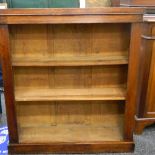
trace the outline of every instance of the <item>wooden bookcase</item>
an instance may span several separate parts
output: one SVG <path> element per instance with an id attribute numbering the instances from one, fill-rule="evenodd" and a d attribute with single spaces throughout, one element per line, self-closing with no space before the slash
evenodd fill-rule
<path id="1" fill-rule="evenodd" d="M 1 26 L 0 27 L 0 34 L 2 62 L 6 104 L 8 122 L 10 138 L 9 151 L 12 153 L 47 153 L 51 152 L 56 153 L 112 152 L 128 152 L 133 150 L 134 146 L 133 138 L 134 122 L 134 118 L 137 100 L 138 82 L 137 78 L 138 76 L 139 56 L 142 15 L 144 10 L 141 8 L 94 8 L 90 9 L 8 9 L 0 11 Z"/>

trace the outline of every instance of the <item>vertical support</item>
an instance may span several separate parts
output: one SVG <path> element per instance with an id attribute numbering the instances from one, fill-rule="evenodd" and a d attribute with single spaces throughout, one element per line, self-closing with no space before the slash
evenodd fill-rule
<path id="1" fill-rule="evenodd" d="M 129 140 L 129 141 L 133 140 L 133 135 L 135 123 L 135 120 L 136 108 L 139 101 L 139 78 L 138 80 L 139 72 L 140 54 L 141 43 L 142 25 L 141 23 L 133 23 L 131 29 L 131 40 L 130 45 L 129 60 L 128 79 L 127 88 L 127 92 L 125 116 L 125 121 L 124 136 L 125 140 Z"/>
<path id="2" fill-rule="evenodd" d="M 5 99 L 6 107 L 7 118 L 9 133 L 9 137 L 10 143 L 18 143 L 18 135 L 17 126 L 16 115 L 14 94 L 13 81 L 12 67 L 11 62 L 9 43 L 9 39 L 8 26 L 6 25 L 0 25 L 0 51 L 2 67 L 3 78 L 4 88 Z"/>
<path id="3" fill-rule="evenodd" d="M 146 37 L 148 36 L 152 36 L 152 25 L 149 23 L 145 23 L 144 32 L 143 40 L 142 44 L 143 43 L 142 47 L 143 47 L 141 50 L 141 55 L 140 70 L 141 74 L 140 72 L 141 77 L 139 77 L 140 79 L 141 90 L 140 99 L 140 104 L 138 110 L 138 117 L 141 118 L 146 117 L 146 112 L 147 106 L 146 108 L 147 100 L 146 102 L 148 88 L 148 84 L 150 71 L 151 62 L 153 46 L 153 40 L 145 38 L 146 35 Z"/>

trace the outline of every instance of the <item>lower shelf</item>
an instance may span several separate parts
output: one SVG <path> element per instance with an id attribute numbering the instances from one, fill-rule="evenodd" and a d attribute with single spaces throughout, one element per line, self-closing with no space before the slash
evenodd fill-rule
<path id="1" fill-rule="evenodd" d="M 19 135 L 20 143 L 43 143 L 62 142 L 89 142 L 108 141 L 122 141 L 123 139 L 123 125 L 121 124 L 118 125 L 120 126 L 105 126 L 104 124 L 102 125 L 96 124 L 98 125 L 60 125 L 48 127 L 30 127 L 20 128 L 19 132 L 20 134 Z"/>
<path id="2" fill-rule="evenodd" d="M 15 97 L 16 101 L 48 101 L 67 100 L 125 100 L 126 98 L 126 89 L 125 87 L 120 85 L 120 86 L 111 87 L 107 88 L 90 88 L 72 89 L 51 89 L 31 88 L 20 88 L 16 89 L 15 93 Z"/>

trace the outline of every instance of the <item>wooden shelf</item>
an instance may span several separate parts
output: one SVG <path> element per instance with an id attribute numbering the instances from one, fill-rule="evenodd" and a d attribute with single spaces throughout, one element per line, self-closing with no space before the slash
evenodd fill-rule
<path id="1" fill-rule="evenodd" d="M 19 129 L 19 139 L 20 143 L 43 143 L 62 142 L 86 142 L 113 141 L 122 141 L 123 139 L 123 127 L 122 122 L 119 122 L 118 126 L 108 126 L 104 125 L 104 123 L 101 125 L 77 125 L 78 124 L 72 125 L 62 125 L 50 126 L 40 127 L 42 126 L 36 127 L 23 127 Z"/>
<path id="2" fill-rule="evenodd" d="M 117 87 L 101 88 L 90 88 L 72 89 L 50 89 L 32 88 L 22 88 L 16 89 L 15 94 L 15 100 L 18 101 L 56 101 L 63 100 L 61 101 L 70 100 L 125 100 L 126 98 L 126 89 L 122 86 Z"/>
<path id="3" fill-rule="evenodd" d="M 33 57 L 29 58 L 31 57 L 22 56 L 18 57 L 13 57 L 13 66 L 81 66 L 98 65 L 107 65 L 128 64 L 128 59 L 127 52 L 122 52 L 117 55 L 116 52 L 114 55 L 110 54 L 108 56 L 108 54 L 104 56 L 83 56 L 65 57 L 57 57 L 49 58 L 52 56 L 40 57 L 42 56 Z"/>

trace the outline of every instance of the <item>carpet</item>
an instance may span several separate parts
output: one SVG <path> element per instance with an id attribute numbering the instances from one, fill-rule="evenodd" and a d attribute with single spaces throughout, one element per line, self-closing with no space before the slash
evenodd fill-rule
<path id="1" fill-rule="evenodd" d="M 1 127 L 0 130 L 0 154 L 8 154 L 8 151 L 7 146 L 9 142 L 8 132 L 8 128 L 6 127 Z"/>

